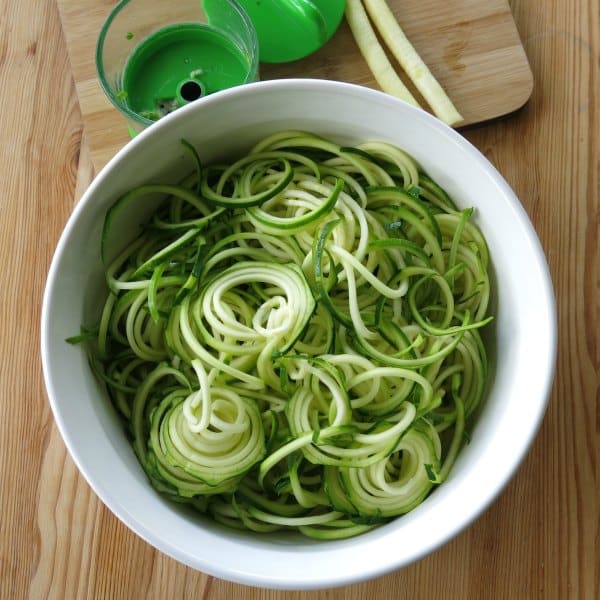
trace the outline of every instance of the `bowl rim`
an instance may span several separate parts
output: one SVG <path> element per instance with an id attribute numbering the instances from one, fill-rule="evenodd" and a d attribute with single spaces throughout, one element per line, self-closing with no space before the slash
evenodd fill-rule
<path id="1" fill-rule="evenodd" d="M 553 382 L 557 348 L 557 326 L 556 305 L 550 272 L 541 243 L 525 210 L 506 181 L 482 153 L 457 132 L 426 112 L 379 91 L 350 83 L 299 78 L 293 79 L 254 82 L 219 92 L 183 107 L 144 130 L 117 153 L 96 176 L 75 206 L 60 237 L 48 272 L 41 313 L 41 355 L 43 375 L 48 398 L 57 427 L 73 461 L 96 495 L 128 528 L 160 551 L 193 568 L 230 581 L 263 588 L 306 590 L 343 586 L 378 577 L 405 566 L 427 555 L 460 533 L 484 512 L 497 497 L 517 471 L 536 436 L 546 411 Z M 70 233 L 115 167 L 128 155 L 159 138 L 163 132 L 179 121 L 184 121 L 212 104 L 255 95 L 268 94 L 283 89 L 296 93 L 327 90 L 333 93 L 361 95 L 376 104 L 383 103 L 422 121 L 424 125 L 451 139 L 459 151 L 467 153 L 474 163 L 484 170 L 521 220 L 542 285 L 540 290 L 544 301 L 548 342 L 540 359 L 545 378 L 540 383 L 537 403 L 530 413 L 530 421 L 511 452 L 511 459 L 506 461 L 485 490 L 479 493 L 476 509 L 470 511 L 441 534 L 426 541 L 406 560 L 389 559 L 384 563 L 375 565 L 365 557 L 363 565 L 352 572 L 335 572 L 307 580 L 305 572 L 266 575 L 226 568 L 210 560 L 201 561 L 163 540 L 157 540 L 153 533 L 134 515 L 124 510 L 118 499 L 88 468 L 84 455 L 73 442 L 69 427 L 61 408 L 51 369 L 51 340 L 49 334 L 56 275 L 67 246 Z M 395 529 L 380 535 L 373 544 L 389 543 Z"/>

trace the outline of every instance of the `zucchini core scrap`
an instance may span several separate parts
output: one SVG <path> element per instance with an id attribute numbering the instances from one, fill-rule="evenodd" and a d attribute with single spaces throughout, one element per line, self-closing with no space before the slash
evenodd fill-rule
<path id="1" fill-rule="evenodd" d="M 125 424 L 137 456 L 155 489 L 177 501 L 190 504 L 223 524 L 260 533 L 289 528 L 314 538 L 335 539 L 357 535 L 415 508 L 446 478 L 467 435 L 468 422 L 481 401 L 486 384 L 487 358 L 479 330 L 489 322 L 488 248 L 468 209 L 461 210 L 409 155 L 391 144 L 374 141 L 347 148 L 311 133 L 285 130 L 260 141 L 248 154 L 228 164 L 203 165 L 193 147 L 196 170 L 177 185 L 148 184 L 128 192 L 107 212 L 103 240 L 108 295 L 98 326 L 69 341 L 87 341 L 93 370 L 103 381 Z M 106 260 L 111 233 L 126 206 L 142 205 L 159 194 L 164 198 L 140 233 L 115 259 Z"/>

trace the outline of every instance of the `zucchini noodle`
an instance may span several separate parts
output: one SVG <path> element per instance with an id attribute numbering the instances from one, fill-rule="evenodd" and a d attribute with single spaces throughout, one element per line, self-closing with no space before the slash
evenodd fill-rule
<path id="1" fill-rule="evenodd" d="M 174 500 L 187 503 L 227 526 L 263 533 L 288 528 L 317 539 L 337 539 L 357 535 L 413 509 L 446 479 L 467 436 L 468 427 L 485 393 L 488 359 L 480 331 L 489 321 L 489 253 L 470 208 L 461 210 L 406 152 L 382 140 L 346 147 L 308 132 L 283 130 L 260 141 L 249 153 L 227 164 L 202 165 L 193 147 L 196 169 L 177 185 L 148 184 L 131 190 L 115 203 L 106 216 L 102 240 L 108 296 L 90 345 L 90 361 L 127 426 L 136 455 L 155 489 Z M 158 205 L 138 236 L 114 258 L 108 259 L 114 229 L 123 207 L 151 201 Z"/>

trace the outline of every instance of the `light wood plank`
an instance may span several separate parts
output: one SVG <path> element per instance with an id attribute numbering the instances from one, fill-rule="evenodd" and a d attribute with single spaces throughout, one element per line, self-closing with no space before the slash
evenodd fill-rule
<path id="1" fill-rule="evenodd" d="M 465 119 L 463 126 L 495 118 L 514 111 L 523 105 L 531 94 L 533 81 L 531 72 L 507 0 L 390 0 L 390 5 L 409 38 L 446 90 Z M 83 116 L 92 151 L 92 161 L 97 169 L 101 168 L 128 139 L 123 120 L 104 95 L 97 78 L 95 63 L 95 47 L 102 24 L 115 3 L 110 0 L 58 0 L 59 7 Z M 262 64 L 260 79 L 309 77 L 340 80 L 378 88 L 355 43 L 347 24 L 343 21 L 333 38 L 319 51 L 304 59 L 281 65 Z"/>

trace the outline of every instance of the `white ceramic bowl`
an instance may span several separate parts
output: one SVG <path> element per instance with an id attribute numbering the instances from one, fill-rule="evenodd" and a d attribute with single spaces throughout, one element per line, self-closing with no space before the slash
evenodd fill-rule
<path id="1" fill-rule="evenodd" d="M 76 464 L 95 492 L 116 516 L 154 547 L 191 567 L 228 580 L 261 587 L 292 589 L 326 588 L 366 580 L 405 566 L 438 548 L 475 519 L 491 503 L 517 469 L 536 434 L 546 407 L 554 371 L 556 336 L 554 296 L 545 258 L 531 223 L 512 190 L 484 156 L 457 133 L 428 114 L 381 93 L 349 84 L 309 80 L 259 82 L 221 92 L 176 111 L 136 137 L 101 171 L 77 205 L 61 237 L 48 276 L 42 315 L 42 361 L 49 399 L 59 429 Z M 477 221 L 488 241 L 495 275 L 495 333 L 490 352 L 492 376 L 490 390 L 468 446 L 462 450 L 448 480 L 414 511 L 360 537 L 339 541 L 319 542 L 282 534 L 262 536 L 226 530 L 160 497 L 150 486 L 123 433 L 119 420 L 90 370 L 82 348 L 65 344 L 65 338 L 79 331 L 80 324 L 94 322 L 99 310 L 103 280 L 99 255 L 101 225 L 106 210 L 122 192 L 142 182 L 168 180 L 190 167 L 180 141 L 184 137 L 198 148 L 204 161 L 249 148 L 250 144 L 272 131 L 291 128 L 310 130 L 346 143 L 382 138 L 405 148 L 463 206 L 477 206 Z"/>

